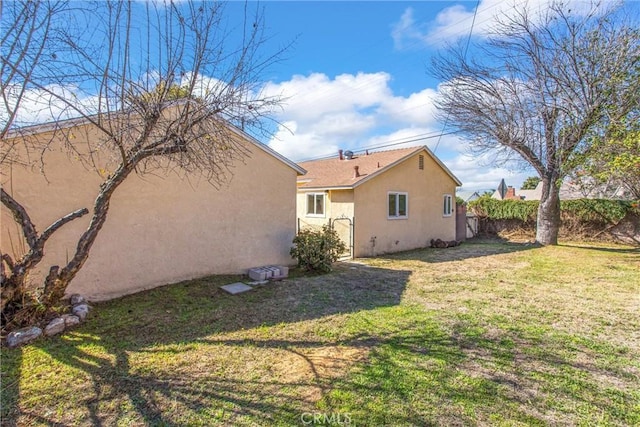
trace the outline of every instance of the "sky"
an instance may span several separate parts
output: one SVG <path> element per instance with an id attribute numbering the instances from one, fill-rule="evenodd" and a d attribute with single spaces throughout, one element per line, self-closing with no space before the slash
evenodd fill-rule
<path id="1" fill-rule="evenodd" d="M 261 137 L 260 141 L 295 162 L 337 155 L 339 149 L 355 151 L 391 149 L 422 145 L 428 146 L 463 184 L 459 191 L 487 191 L 496 189 L 502 179 L 518 189 L 526 178 L 536 174 L 532 169 L 524 170 L 518 164 L 497 166 L 489 155 L 480 157 L 469 153 L 469 144 L 436 119 L 434 101 L 437 97 L 440 83 L 429 71 L 432 57 L 440 52 L 448 44 L 482 41 L 494 23 L 496 14 L 514 14 L 527 5 L 533 11 L 546 9 L 552 0 L 397 1 L 264 1 L 258 2 L 231 1 L 227 6 L 228 20 L 242 22 L 244 8 L 262 8 L 264 16 L 265 31 L 270 40 L 263 49 L 274 52 L 288 46 L 281 60 L 268 69 L 263 77 L 263 94 L 282 96 L 285 100 L 274 118 L 278 124 L 272 137 Z M 564 0 L 578 15 L 586 10 L 589 0 Z M 640 8 L 640 2 L 630 2 L 636 9 Z M 147 0 L 139 0 L 138 5 L 144 5 Z M 475 54 L 472 47 L 468 55 Z"/>
<path id="2" fill-rule="evenodd" d="M 471 36 L 474 42 L 487 34 L 497 13 L 509 13 L 524 6 L 524 0 L 482 0 L 478 1 L 359 1 L 353 2 L 269 1 L 263 2 L 267 31 L 277 43 L 295 42 L 287 52 L 286 59 L 271 71 L 266 88 L 267 93 L 283 94 L 287 99 L 276 119 L 282 124 L 273 137 L 264 143 L 294 161 L 310 160 L 337 154 L 338 150 L 390 149 L 426 144 L 463 183 L 461 191 L 485 191 L 497 188 L 501 178 L 518 189 L 526 177 L 536 175 L 534 170 L 524 170 L 516 165 L 495 166 L 489 156 L 481 158 L 469 154 L 468 143 L 449 132 L 435 117 L 434 99 L 438 96 L 438 81 L 431 76 L 428 70 L 431 58 L 448 43 L 466 43 Z M 549 0 L 528 0 L 529 7 L 541 9 L 547 6 Z M 585 1 L 569 0 L 575 10 L 585 9 Z"/>

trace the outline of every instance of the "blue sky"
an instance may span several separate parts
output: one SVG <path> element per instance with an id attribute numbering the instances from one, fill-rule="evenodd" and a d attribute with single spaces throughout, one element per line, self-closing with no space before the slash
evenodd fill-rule
<path id="1" fill-rule="evenodd" d="M 518 188 L 526 177 L 535 175 L 535 171 L 518 169 L 516 165 L 495 166 L 490 156 L 480 157 L 468 155 L 466 142 L 453 135 L 438 136 L 443 130 L 443 124 L 435 120 L 433 99 L 438 95 L 438 81 L 428 74 L 430 58 L 448 43 L 465 43 L 471 35 L 474 42 L 486 36 L 497 14 L 511 14 L 527 6 L 534 12 L 546 9 L 551 0 L 482 0 L 478 1 L 366 1 L 346 2 L 268 1 L 263 3 L 268 31 L 280 43 L 296 40 L 285 62 L 278 65 L 268 77 L 267 91 L 284 94 L 289 99 L 277 118 L 283 125 L 270 141 L 262 141 L 296 162 L 336 154 L 338 149 L 359 150 L 393 144 L 385 149 L 424 144 L 430 147 L 463 183 L 462 190 L 482 190 L 495 189 L 502 178 Z M 592 7 L 587 0 L 565 0 L 574 13 L 583 14 Z M 626 2 L 637 10 L 640 2 Z"/>
<path id="2" fill-rule="evenodd" d="M 475 8 L 479 7 L 473 27 L 474 40 L 484 36 L 497 13 L 524 7 L 524 1 L 481 0 L 477 1 L 452 1 L 386 2 L 376 1 L 344 2 L 268 1 L 263 3 L 268 33 L 272 35 L 274 43 L 282 45 L 295 39 L 294 46 L 288 51 L 286 60 L 274 68 L 268 77 L 267 92 L 284 94 L 289 99 L 277 118 L 283 125 L 270 141 L 262 141 L 296 162 L 336 154 L 338 149 L 359 150 L 378 147 L 385 149 L 424 144 L 430 147 L 462 182 L 464 190 L 486 190 L 496 188 L 503 177 L 509 185 L 520 186 L 525 177 L 534 175 L 534 171 L 492 165 L 490 157 L 482 158 L 468 156 L 466 143 L 453 135 L 438 136 L 443 132 L 443 124 L 435 121 L 433 101 L 436 96 L 439 82 L 427 73 L 431 57 L 447 43 L 465 43 L 471 31 Z M 529 7 L 545 8 L 548 0 L 528 0 Z M 584 1 L 573 1 L 577 10 Z M 234 3 L 230 11 L 242 4 Z"/>
<path id="3" fill-rule="evenodd" d="M 334 155 L 340 150 L 389 149 L 426 144 L 463 183 L 462 189 L 483 191 L 496 188 L 503 177 L 509 185 L 519 187 L 526 177 L 534 175 L 533 170 L 517 170 L 516 165 L 499 167 L 492 163 L 491 156 L 481 157 L 467 155 L 467 142 L 448 132 L 435 117 L 434 99 L 438 96 L 438 82 L 427 72 L 431 57 L 436 54 L 448 43 L 466 43 L 470 36 L 473 42 L 485 38 L 498 13 L 511 14 L 527 6 L 534 11 L 546 9 L 552 0 L 476 0 L 472 1 L 321 1 L 273 1 L 251 2 L 233 1 L 227 5 L 227 18 L 230 25 L 241 22 L 244 8 L 263 8 L 267 35 L 271 38 L 265 49 L 275 52 L 292 43 L 281 61 L 268 70 L 264 77 L 263 94 L 283 96 L 287 99 L 275 118 L 279 124 L 271 138 L 261 138 L 263 142 L 295 162 Z M 565 0 L 576 14 L 584 13 L 590 0 Z M 36 120 L 47 120 L 37 114 L 48 110 L 34 108 Z M 637 11 L 640 7 L 640 2 L 627 2 Z"/>

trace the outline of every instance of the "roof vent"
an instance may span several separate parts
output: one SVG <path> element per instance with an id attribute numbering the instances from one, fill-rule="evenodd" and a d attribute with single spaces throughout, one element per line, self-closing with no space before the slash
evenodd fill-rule
<path id="1" fill-rule="evenodd" d="M 344 153 L 344 158 L 345 156 L 346 160 L 351 160 L 353 157 L 354 153 L 350 150 L 346 150 Z"/>

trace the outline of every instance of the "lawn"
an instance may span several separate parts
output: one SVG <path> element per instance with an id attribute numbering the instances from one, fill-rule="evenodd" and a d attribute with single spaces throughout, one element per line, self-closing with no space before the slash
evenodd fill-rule
<path id="1" fill-rule="evenodd" d="M 7 425 L 231 425 L 236 426 L 343 425 L 373 426 L 432 425 L 640 425 L 640 248 L 572 243 L 549 247 L 499 242 L 470 242 L 455 248 L 421 250 L 339 264 L 331 275 L 306 276 L 294 271 L 293 278 L 233 297 L 217 288 L 238 278 L 217 276 L 173 285 L 96 305 L 86 324 L 66 333 L 16 350 L 2 349 L 2 422 Z"/>

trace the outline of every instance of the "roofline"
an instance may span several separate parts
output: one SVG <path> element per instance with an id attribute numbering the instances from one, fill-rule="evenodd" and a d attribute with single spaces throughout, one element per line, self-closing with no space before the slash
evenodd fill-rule
<path id="1" fill-rule="evenodd" d="M 305 175 L 307 171 L 296 163 L 287 158 L 273 149 L 267 145 L 262 143 L 255 138 L 236 126 L 226 121 L 227 126 L 238 135 L 248 140 L 260 149 L 267 153 L 271 155 L 296 171 L 300 175 Z"/>
<path id="2" fill-rule="evenodd" d="M 348 185 L 346 186 L 336 186 L 314 187 L 298 187 L 298 192 L 302 192 L 302 191 L 306 192 L 317 191 L 325 191 L 330 190 L 328 191 L 337 190 L 348 190 L 353 189 L 356 187 L 352 185 Z"/>
<path id="3" fill-rule="evenodd" d="M 6 139 L 19 137 L 25 133 L 32 135 L 46 132 L 91 124 L 93 118 L 97 118 L 99 114 L 84 116 L 56 121 L 47 122 L 23 127 L 12 130 L 7 134 Z M 266 153 L 274 157 L 296 171 L 298 175 L 304 175 L 308 172 L 296 163 L 282 155 L 239 128 L 227 121 L 223 120 L 227 127 L 237 135 L 247 140 Z M 111 112 L 115 114 L 121 112 Z M 106 115 L 107 113 L 101 113 Z"/>
<path id="4" fill-rule="evenodd" d="M 91 115 L 77 117 L 35 124 L 17 128 L 10 130 L 5 137 L 6 139 L 15 138 L 28 134 L 30 135 L 69 128 L 76 126 L 80 126 L 92 123 L 92 118 L 97 118 L 100 114 L 93 114 Z M 111 114 L 109 113 L 101 113 L 104 115 Z"/>
<path id="5" fill-rule="evenodd" d="M 423 147 L 427 152 L 446 173 L 456 182 L 457 186 L 462 186 L 463 184 L 436 155 L 425 145 Z"/>
<path id="6" fill-rule="evenodd" d="M 311 191 L 318 190 L 334 190 L 354 189 L 360 185 L 374 178 L 380 174 L 402 162 L 421 151 L 426 151 L 429 156 L 441 167 L 458 186 L 462 186 L 462 182 L 457 178 L 427 146 L 419 146 L 401 158 L 379 169 L 356 183 L 352 185 L 338 186 L 303 187 L 299 187 L 299 190 L 307 190 Z"/>

